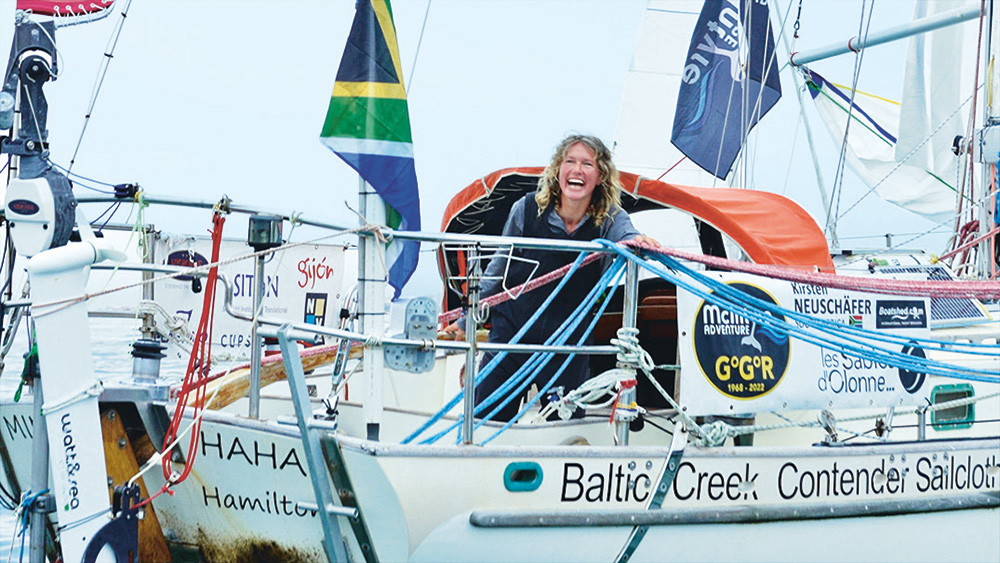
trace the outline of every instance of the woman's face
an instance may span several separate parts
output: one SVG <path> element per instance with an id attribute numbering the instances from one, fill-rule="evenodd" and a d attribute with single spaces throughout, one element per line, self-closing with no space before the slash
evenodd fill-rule
<path id="1" fill-rule="evenodd" d="M 568 149 L 560 166 L 558 179 L 561 192 L 561 204 L 571 201 L 584 203 L 589 206 L 593 191 L 600 182 L 600 172 L 596 157 L 592 150 L 582 143 L 576 143 Z"/>

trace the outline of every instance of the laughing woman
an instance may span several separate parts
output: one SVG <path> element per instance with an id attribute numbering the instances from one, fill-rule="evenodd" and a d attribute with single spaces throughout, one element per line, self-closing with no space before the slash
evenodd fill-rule
<path id="1" fill-rule="evenodd" d="M 552 159 L 539 180 L 538 189 L 515 203 L 503 229 L 503 236 L 583 241 L 606 239 L 617 242 L 631 239 L 658 246 L 655 240 L 640 234 L 633 226 L 628 215 L 620 206 L 621 182 L 609 150 L 601 140 L 594 136 L 571 135 L 558 144 Z M 579 268 L 542 315 L 521 339 L 522 344 L 543 344 L 569 316 L 600 278 L 604 260 Z M 506 258 L 493 258 L 484 274 L 483 297 L 498 293 L 503 285 L 499 280 L 507 269 L 505 286 L 512 287 L 521 284 L 532 274 L 534 260 L 538 262 L 535 278 L 573 262 L 576 253 L 535 250 L 524 250 L 514 253 L 533 262 L 511 261 L 508 267 Z M 490 313 L 492 324 L 488 341 L 507 343 L 539 308 L 557 284 L 549 283 L 514 299 L 494 306 Z M 476 403 L 480 404 L 527 362 L 531 354 L 509 353 L 476 388 Z M 577 354 L 554 385 L 562 387 L 568 392 L 578 387 L 591 376 L 587 356 Z M 549 381 L 564 361 L 565 356 L 557 355 L 533 379 L 539 388 Z M 520 408 L 523 392 L 494 415 L 493 419 L 505 421 L 514 417 Z M 590 315 L 566 342 L 576 343 L 589 323 Z M 465 327 L 463 319 L 445 329 L 461 337 Z M 495 354 L 487 351 L 480 367 L 485 367 Z M 484 415 L 493 410 L 502 398 L 479 414 Z"/>

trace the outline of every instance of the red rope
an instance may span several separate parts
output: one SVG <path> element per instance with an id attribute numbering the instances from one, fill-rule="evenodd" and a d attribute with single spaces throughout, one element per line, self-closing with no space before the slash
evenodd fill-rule
<path id="1" fill-rule="evenodd" d="M 225 217 L 217 211 L 213 216 L 211 267 L 208 274 L 204 292 L 203 307 L 184 380 L 178 396 L 174 414 L 165 436 L 161 451 L 163 456 L 161 462 L 165 483 L 158 492 L 138 506 L 149 502 L 164 493 L 173 494 L 170 489 L 173 485 L 183 482 L 189 475 L 197 455 L 197 447 L 200 436 L 201 419 L 198 415 L 204 406 L 207 386 L 203 384 L 209 373 L 211 361 L 211 348 L 214 320 L 215 289 L 217 284 L 219 255 Z M 188 456 L 181 474 L 175 477 L 168 447 L 177 438 L 189 398 L 193 391 L 195 398 L 193 406 L 193 427 L 189 441 Z"/>
<path id="2" fill-rule="evenodd" d="M 670 172 L 684 161 L 688 157 L 685 155 L 679 160 L 662 173 L 656 180 L 659 181 Z"/>
<path id="3" fill-rule="evenodd" d="M 938 260 L 945 260 L 952 257 L 960 251 L 967 252 L 973 246 L 983 241 L 996 234 L 1000 233 L 1000 227 L 997 227 L 983 235 L 971 240 L 966 240 L 971 236 L 975 236 L 978 231 L 979 224 L 978 220 L 971 223 L 967 223 L 966 226 L 971 224 L 975 228 L 966 234 L 964 227 L 962 231 L 961 238 L 968 241 L 962 243 L 959 247 L 946 254 L 941 256 Z M 963 254 L 963 260 L 967 257 Z"/>
<path id="4" fill-rule="evenodd" d="M 637 385 L 637 379 L 621 380 L 620 382 L 620 386 L 613 403 L 609 421 L 609 423 L 615 423 L 615 415 L 618 403 L 622 392 L 628 389 L 635 388 Z"/>
<path id="5" fill-rule="evenodd" d="M 562 277 L 567 273 L 572 266 L 571 263 L 511 289 L 486 298 L 480 302 L 482 306 L 492 306 L 513 299 L 509 294 L 518 296 L 525 292 L 533 290 L 539 287 Z M 447 324 L 459 318 L 462 314 L 462 308 L 457 308 L 439 315 L 439 322 L 443 324 Z M 585 265 L 597 260 L 600 256 L 596 253 L 592 253 L 583 260 L 580 265 L 581 268 Z"/>
<path id="6" fill-rule="evenodd" d="M 803 283 L 832 288 L 887 294 L 939 297 L 994 299 L 1000 298 L 1000 283 L 994 281 L 896 280 L 849 276 L 814 272 L 804 272 L 778 266 L 740 262 L 718 257 L 695 254 L 663 247 L 655 248 L 649 245 L 626 241 L 626 245 L 644 249 L 651 253 L 658 253 L 685 260 L 702 263 L 719 269 L 736 271 L 799 283 Z"/>
<path id="7" fill-rule="evenodd" d="M 662 247 L 657 247 L 633 241 L 623 241 L 624 245 L 644 250 L 652 254 L 661 254 L 688 261 L 700 263 L 719 269 L 752 274 L 770 278 L 831 288 L 870 292 L 883 294 L 937 297 L 994 299 L 1000 298 L 1000 281 L 956 281 L 934 280 L 923 281 L 868 278 L 813 272 L 800 271 L 784 266 L 764 265 L 693 253 Z M 568 265 L 510 290 L 516 295 L 536 288 L 563 276 L 569 269 Z M 447 324 L 461 316 L 462 312 L 459 307 L 439 315 L 439 323 Z M 484 304 L 491 306 L 511 299 L 506 291 L 482 300 Z M 584 264 L 597 258 L 596 252 L 585 259 Z"/>

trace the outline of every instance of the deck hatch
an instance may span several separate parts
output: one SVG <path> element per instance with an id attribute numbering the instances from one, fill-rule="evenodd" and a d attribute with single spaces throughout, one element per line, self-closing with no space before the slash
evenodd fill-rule
<path id="1" fill-rule="evenodd" d="M 975 406 L 973 402 L 969 404 L 953 407 L 931 412 L 931 422 L 934 429 L 939 431 L 946 430 L 966 429 L 971 427 L 975 418 Z M 934 387 L 931 393 L 931 402 L 935 405 L 951 401 L 968 398 L 974 396 L 974 388 L 968 383 L 939 385 Z"/>

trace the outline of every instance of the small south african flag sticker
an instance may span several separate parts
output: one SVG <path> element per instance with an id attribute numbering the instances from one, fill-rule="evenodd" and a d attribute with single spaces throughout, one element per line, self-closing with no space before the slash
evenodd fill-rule
<path id="1" fill-rule="evenodd" d="M 863 322 L 863 315 L 851 315 L 848 320 L 849 322 L 849 326 L 862 326 Z"/>

